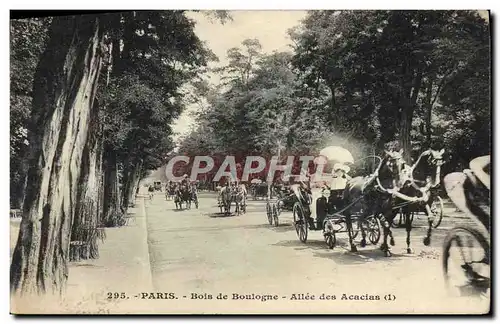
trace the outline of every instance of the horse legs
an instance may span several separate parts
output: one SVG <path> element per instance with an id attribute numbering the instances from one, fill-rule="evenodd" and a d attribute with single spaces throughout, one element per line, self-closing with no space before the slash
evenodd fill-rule
<path id="1" fill-rule="evenodd" d="M 407 253 L 410 254 L 414 252 L 410 246 L 410 235 L 412 228 L 412 219 L 411 214 L 412 216 L 412 211 L 410 211 L 406 209 L 407 210 L 404 210 L 405 225 L 407 236 L 406 235 Z"/>
<path id="2" fill-rule="evenodd" d="M 425 246 L 429 246 L 431 242 L 432 226 L 434 216 L 430 207 L 429 204 L 427 204 L 425 205 L 428 221 L 428 227 L 426 236 L 423 240 L 423 242 Z"/>
<path id="3" fill-rule="evenodd" d="M 366 235 L 365 228 L 364 226 L 368 211 L 363 211 L 360 216 L 360 219 L 358 220 L 362 238 L 360 244 L 361 247 L 365 247 L 366 245 Z"/>
<path id="4" fill-rule="evenodd" d="M 358 252 L 356 247 L 353 241 L 353 232 L 352 219 L 350 214 L 345 216 L 345 220 L 347 228 L 348 235 L 349 237 L 349 241 L 351 252 Z"/>
<path id="5" fill-rule="evenodd" d="M 383 227 L 383 233 L 384 237 L 383 238 L 383 242 L 380 248 L 384 253 L 386 257 L 388 257 L 392 255 L 390 251 L 389 245 L 387 243 L 387 239 L 390 235 L 391 239 L 391 245 L 394 245 L 394 240 L 392 236 L 392 233 L 390 229 L 390 224 L 384 214 L 382 214 L 380 220 Z"/>

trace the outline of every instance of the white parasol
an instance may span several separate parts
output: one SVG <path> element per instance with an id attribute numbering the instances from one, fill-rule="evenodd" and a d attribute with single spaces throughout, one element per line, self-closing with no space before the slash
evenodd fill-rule
<path id="1" fill-rule="evenodd" d="M 335 161 L 339 163 L 354 163 L 354 159 L 351 153 L 346 149 L 339 146 L 328 146 L 320 151 L 320 155 L 324 156 L 325 157 L 330 161 Z"/>
<path id="2" fill-rule="evenodd" d="M 256 178 L 250 181 L 252 182 L 250 183 L 254 184 L 258 184 L 262 183 L 262 180 Z"/>
<path id="3" fill-rule="evenodd" d="M 349 173 L 350 169 L 350 167 L 344 164 L 340 163 L 335 163 L 333 167 L 333 172 L 340 170 L 346 173 L 346 174 Z"/>

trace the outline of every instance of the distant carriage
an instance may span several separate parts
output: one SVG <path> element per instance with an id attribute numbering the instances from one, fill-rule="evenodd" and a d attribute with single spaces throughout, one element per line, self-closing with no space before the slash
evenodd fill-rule
<path id="1" fill-rule="evenodd" d="M 191 208 L 192 199 L 190 186 L 186 184 L 180 184 L 177 188 L 175 192 L 174 201 L 176 208 L 177 209 L 182 209 L 183 204 L 185 204 L 186 208 L 189 209 Z"/>
<path id="2" fill-rule="evenodd" d="M 293 211 L 293 206 L 296 200 L 295 194 L 290 186 L 279 186 L 275 188 L 275 199 L 269 193 L 266 203 L 266 213 L 268 221 L 270 225 L 279 226 L 279 218 L 280 214 L 284 211 Z"/>
<path id="3" fill-rule="evenodd" d="M 258 179 L 254 179 L 251 184 L 251 188 L 250 189 L 253 200 L 258 200 L 258 198 L 262 198 L 264 199 L 268 197 L 268 193 L 269 187 L 268 189 L 268 184 L 259 180 L 254 181 Z"/>
<path id="4" fill-rule="evenodd" d="M 155 181 L 153 185 L 155 191 L 160 191 L 161 193 L 162 189 L 162 185 L 161 181 Z"/>
<path id="5" fill-rule="evenodd" d="M 172 200 L 175 198 L 176 192 L 176 187 L 174 183 L 171 183 L 167 185 L 165 189 L 165 196 L 166 200 Z"/>
<path id="6" fill-rule="evenodd" d="M 236 210 L 235 209 L 236 214 L 246 213 L 246 199 L 247 195 L 246 186 L 243 184 L 239 184 L 234 187 L 232 191 L 232 201 L 233 203 L 234 201 Z"/>
<path id="7" fill-rule="evenodd" d="M 247 193 L 246 188 L 243 184 L 235 185 L 227 184 L 222 187 L 217 187 L 219 192 L 218 197 L 218 206 L 220 209 L 220 213 L 223 213 L 227 215 L 231 215 L 231 208 L 234 202 L 235 208 L 235 212 L 238 216 L 242 213 L 246 213 L 246 201 Z"/>
<path id="8" fill-rule="evenodd" d="M 198 195 L 198 188 L 196 184 L 192 184 L 190 187 L 190 190 L 191 200 L 195 205 L 195 206 L 197 210 L 199 206 Z"/>

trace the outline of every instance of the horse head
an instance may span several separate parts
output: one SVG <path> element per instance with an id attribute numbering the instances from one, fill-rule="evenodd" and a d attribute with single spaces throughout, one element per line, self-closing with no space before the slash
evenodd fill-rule
<path id="1" fill-rule="evenodd" d="M 443 156 L 445 152 L 445 150 L 444 149 L 438 150 L 440 151 L 436 150 L 430 149 L 430 153 L 428 156 L 428 160 L 429 164 L 436 166 L 436 167 L 441 166 L 444 164 L 444 160 Z"/>
<path id="2" fill-rule="evenodd" d="M 403 155 L 403 149 L 399 150 L 401 151 L 385 151 L 386 156 L 385 163 L 388 168 L 394 173 L 399 173 L 403 168 L 405 164 L 404 158 Z"/>
<path id="3" fill-rule="evenodd" d="M 406 163 L 403 156 L 403 149 L 397 151 L 385 151 L 385 157 L 382 161 L 379 171 L 379 177 L 382 182 L 388 182 L 392 181 L 392 185 L 395 186 L 402 187 L 404 180 L 403 173 L 406 166 Z"/>
<path id="4" fill-rule="evenodd" d="M 443 156 L 445 151 L 444 149 L 438 150 L 430 149 L 421 153 L 419 157 L 415 163 L 411 168 L 412 176 L 413 178 L 415 170 L 418 170 L 416 175 L 419 180 L 423 181 L 425 177 L 425 182 L 431 187 L 435 187 L 439 185 L 440 181 L 440 177 L 441 167 L 444 163 L 444 159 Z M 422 161 L 424 163 L 419 163 Z"/>
<path id="5" fill-rule="evenodd" d="M 431 167 L 435 167 L 435 172 L 431 178 L 432 179 L 431 186 L 433 187 L 437 187 L 440 183 L 440 177 L 441 167 L 444 163 L 443 155 L 445 151 L 444 149 L 439 150 L 439 151 L 431 149 L 429 154 L 428 157 L 428 163 Z"/>

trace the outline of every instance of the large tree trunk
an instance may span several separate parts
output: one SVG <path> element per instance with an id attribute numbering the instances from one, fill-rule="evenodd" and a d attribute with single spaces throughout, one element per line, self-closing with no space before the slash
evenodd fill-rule
<path id="1" fill-rule="evenodd" d="M 125 169 L 124 173 L 123 192 L 123 197 L 122 208 L 125 210 L 131 205 L 135 204 L 135 192 L 137 188 L 140 178 L 140 174 L 142 167 L 142 160 L 132 164 L 132 165 Z"/>
<path id="2" fill-rule="evenodd" d="M 408 107 L 408 106 L 404 108 L 403 107 L 400 119 L 400 143 L 404 151 L 403 156 L 407 163 L 411 164 L 411 155 L 412 151 L 411 138 L 411 130 L 413 115 L 413 107 Z"/>
<path id="3" fill-rule="evenodd" d="M 434 78 L 429 78 L 426 88 L 426 93 L 423 104 L 424 106 L 424 111 L 425 115 L 424 119 L 425 125 L 425 137 L 426 135 L 425 145 L 428 146 L 431 144 L 432 128 L 432 105 L 433 107 L 432 98 L 432 90 Z"/>
<path id="4" fill-rule="evenodd" d="M 402 109 L 400 119 L 400 143 L 404 151 L 403 156 L 407 164 L 411 164 L 412 157 L 411 132 L 412 124 L 414 112 L 418 96 L 421 87 L 422 77 L 422 73 L 418 72 L 413 80 L 411 89 L 404 90 L 402 98 L 400 98 L 402 102 Z"/>
<path id="5" fill-rule="evenodd" d="M 72 227 L 71 241 L 78 243 L 70 245 L 70 261 L 76 261 L 81 259 L 98 258 L 98 240 L 102 238 L 102 234 L 98 229 L 99 204 L 100 168 L 102 164 L 100 149 L 101 142 L 99 136 L 98 130 L 99 130 L 97 109 L 94 109 L 90 122 L 88 139 L 84 149 L 82 163 L 81 173 L 76 204 L 77 204 L 76 211 Z"/>
<path id="6" fill-rule="evenodd" d="M 129 199 L 132 205 L 135 205 L 135 199 L 138 192 L 139 187 L 139 183 L 141 179 L 143 161 L 141 160 L 137 166 L 136 167 L 133 179 L 132 180 L 132 187 L 130 191 Z"/>
<path id="7" fill-rule="evenodd" d="M 29 136 L 30 154 L 26 194 L 19 237 L 14 252 L 11 267 L 11 292 L 26 295 L 36 293 L 63 293 L 68 276 L 68 261 L 71 223 L 75 210 L 78 183 L 84 146 L 87 138 L 89 119 L 95 95 L 101 61 L 99 48 L 102 40 L 102 31 L 99 25 L 99 18 L 93 15 L 83 15 L 70 17 L 55 17 L 52 23 L 48 45 L 40 60 L 35 77 L 32 116 Z"/>
<path id="8" fill-rule="evenodd" d="M 123 220 L 123 216 L 120 207 L 121 203 L 121 199 L 119 184 L 119 177 L 117 163 L 117 158 L 116 154 L 117 153 L 110 149 L 104 152 L 105 167 L 104 176 L 104 185 L 103 194 L 104 198 L 103 205 L 103 224 L 108 227 L 112 227 L 121 226 Z"/>
<path id="9" fill-rule="evenodd" d="M 103 167 L 104 169 L 104 152 L 103 148 L 104 148 L 103 142 L 102 131 L 102 124 L 101 129 L 100 135 L 97 147 L 98 147 L 97 160 L 100 162 L 97 164 L 98 186 L 98 190 L 97 213 L 97 223 L 100 228 L 104 227 L 104 184 L 105 186 L 104 172 Z"/>

